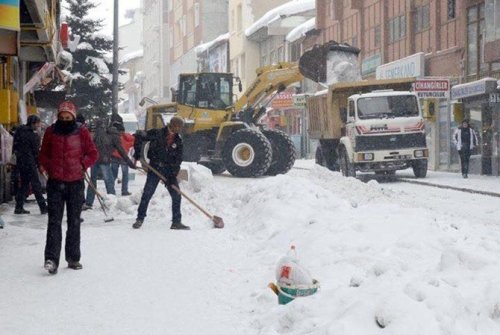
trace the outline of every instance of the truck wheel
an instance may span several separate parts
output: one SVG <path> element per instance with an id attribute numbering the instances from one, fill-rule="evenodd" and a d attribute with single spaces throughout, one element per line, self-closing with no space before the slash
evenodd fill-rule
<path id="1" fill-rule="evenodd" d="M 413 163 L 413 171 L 416 178 L 425 178 L 427 173 L 428 163 L 429 162 L 425 159 L 420 159 L 422 160 L 415 160 Z"/>
<path id="2" fill-rule="evenodd" d="M 280 174 L 284 174 L 288 172 L 293 166 L 295 162 L 296 156 L 295 146 L 290 138 L 287 134 L 282 131 L 278 130 L 263 130 L 262 132 L 269 141 L 271 145 L 272 149 L 272 160 L 271 164 L 269 168 L 265 174 L 272 176 Z"/>
<path id="3" fill-rule="evenodd" d="M 223 173 L 226 169 L 223 163 L 221 162 L 200 162 L 199 164 L 204 166 L 211 170 L 212 174 L 214 175 L 218 175 Z"/>
<path id="4" fill-rule="evenodd" d="M 320 145 L 318 145 L 316 149 L 315 158 L 315 163 L 321 166 L 326 166 L 326 162 Z"/>
<path id="5" fill-rule="evenodd" d="M 222 153 L 223 162 L 229 172 L 233 175 L 239 177 L 255 177 L 262 176 L 270 167 L 272 160 L 272 150 L 270 142 L 261 132 L 246 128 L 234 132 L 229 136 L 224 145 Z"/>
<path id="6" fill-rule="evenodd" d="M 343 148 L 340 153 L 341 171 L 344 177 L 356 177 L 356 172 L 354 166 L 349 160 L 347 152 L 345 148 Z"/>

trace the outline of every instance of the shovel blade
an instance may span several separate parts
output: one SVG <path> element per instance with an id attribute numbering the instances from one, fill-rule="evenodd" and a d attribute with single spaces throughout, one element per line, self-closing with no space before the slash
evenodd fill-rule
<path id="1" fill-rule="evenodd" d="M 212 220 L 214 224 L 214 228 L 224 228 L 224 222 L 222 218 L 214 215 L 212 218 Z"/>

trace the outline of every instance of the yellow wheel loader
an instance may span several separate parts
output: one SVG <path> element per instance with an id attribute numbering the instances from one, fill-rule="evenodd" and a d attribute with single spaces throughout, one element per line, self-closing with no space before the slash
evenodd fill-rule
<path id="1" fill-rule="evenodd" d="M 296 157 L 295 148 L 288 134 L 278 130 L 264 129 L 259 122 L 266 111 L 266 106 L 272 99 L 273 95 L 283 91 L 290 85 L 307 77 L 317 82 L 326 81 L 330 66 L 332 69 L 340 63 L 357 62 L 358 49 L 345 44 L 330 43 L 318 46 L 307 52 L 298 64 L 285 62 L 257 69 L 257 78 L 240 98 L 234 101 L 233 87 L 237 86 L 241 90 L 239 79 L 230 73 L 204 73 L 180 74 L 178 88 L 173 103 L 154 105 L 147 109 L 146 129 L 163 127 L 174 114 L 181 117 L 186 121 L 182 135 L 184 143 L 184 161 L 197 162 L 209 168 L 215 174 L 219 174 L 226 170 L 236 177 L 258 177 L 264 175 L 284 174 L 292 168 Z M 342 69 L 349 67 L 348 63 Z"/>

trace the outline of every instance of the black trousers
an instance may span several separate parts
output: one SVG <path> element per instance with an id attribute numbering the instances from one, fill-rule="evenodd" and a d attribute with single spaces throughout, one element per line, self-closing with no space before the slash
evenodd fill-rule
<path id="1" fill-rule="evenodd" d="M 471 150 L 468 148 L 464 148 L 460 150 L 459 151 L 460 159 L 461 163 L 461 167 L 462 175 L 467 175 L 469 170 L 469 162 L 471 154 Z"/>
<path id="2" fill-rule="evenodd" d="M 45 199 L 43 196 L 42 189 L 37 170 L 35 166 L 18 166 L 18 171 L 21 181 L 21 185 L 16 194 L 16 209 L 22 209 L 24 204 L 25 199 L 29 191 L 29 187 L 31 183 L 32 190 L 41 211 L 47 207 Z"/>
<path id="3" fill-rule="evenodd" d="M 172 223 L 181 223 L 182 218 L 181 209 L 181 196 L 178 192 L 173 189 L 171 185 L 175 185 L 179 189 L 179 185 L 176 177 L 171 175 L 169 168 L 161 168 L 155 168 L 166 177 L 167 181 L 166 187 L 171 197 L 172 201 Z M 141 199 L 138 209 L 137 219 L 143 220 L 146 216 L 148 205 L 161 179 L 152 171 L 148 171 L 146 182 L 144 188 Z"/>
<path id="4" fill-rule="evenodd" d="M 58 266 L 60 257 L 62 238 L 62 222 L 65 204 L 66 204 L 67 220 L 67 228 L 65 246 L 65 258 L 67 262 L 75 261 L 79 261 L 81 256 L 80 247 L 80 217 L 84 195 L 84 180 L 72 182 L 63 182 L 49 179 L 47 183 L 48 217 L 48 223 L 47 236 L 45 250 L 45 260 L 53 260 Z"/>

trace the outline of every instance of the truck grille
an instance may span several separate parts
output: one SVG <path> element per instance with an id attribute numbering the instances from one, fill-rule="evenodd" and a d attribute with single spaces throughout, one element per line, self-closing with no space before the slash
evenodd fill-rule
<path id="1" fill-rule="evenodd" d="M 368 135 L 362 136 L 356 136 L 355 147 L 356 152 L 364 151 L 387 150 L 394 150 L 398 149 L 409 148 L 426 147 L 425 134 L 421 133 L 416 133 L 412 134 L 404 134 L 369 136 Z"/>

